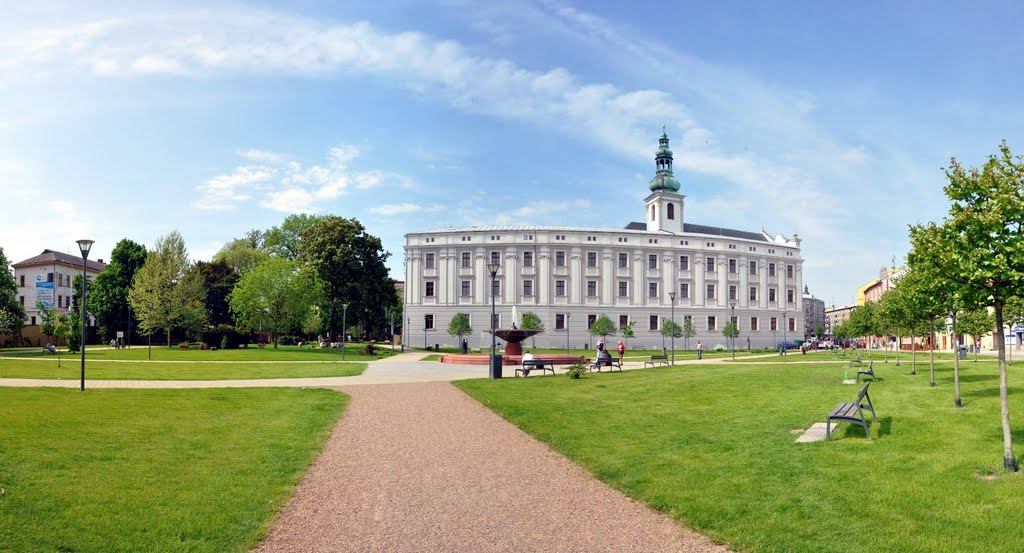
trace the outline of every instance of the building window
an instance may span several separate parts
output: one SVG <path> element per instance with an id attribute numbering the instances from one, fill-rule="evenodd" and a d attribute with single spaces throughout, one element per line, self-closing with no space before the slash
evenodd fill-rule
<path id="1" fill-rule="evenodd" d="M 597 316 L 593 314 L 589 314 L 587 317 L 587 329 L 589 330 L 593 325 L 596 321 Z"/>
<path id="2" fill-rule="evenodd" d="M 36 316 L 31 316 L 31 325 L 34 326 L 37 324 L 36 321 Z"/>
<path id="3" fill-rule="evenodd" d="M 425 256 L 425 269 L 435 269 L 435 254 L 431 253 L 427 253 Z"/>
<path id="4" fill-rule="evenodd" d="M 654 331 L 659 330 L 659 316 L 655 315 L 650 315 L 649 320 L 649 330 Z"/>
<path id="5" fill-rule="evenodd" d="M 715 316 L 707 316 L 707 330 L 712 331 L 717 330 L 717 321 Z"/>
<path id="6" fill-rule="evenodd" d="M 565 296 L 565 280 L 557 280 L 555 283 L 555 295 L 561 297 Z"/>
<path id="7" fill-rule="evenodd" d="M 707 284 L 706 289 L 706 300 L 715 300 L 715 284 Z"/>
<path id="8" fill-rule="evenodd" d="M 557 251 L 555 254 L 555 267 L 565 267 L 565 251 Z"/>
<path id="9" fill-rule="evenodd" d="M 769 294 L 768 301 L 772 303 L 776 302 L 776 289 L 774 288 L 769 288 L 768 290 Z"/>
<path id="10" fill-rule="evenodd" d="M 759 321 L 758 317 L 751 317 L 750 322 L 750 330 L 754 332 L 758 331 L 758 325 Z"/>
<path id="11" fill-rule="evenodd" d="M 667 207 L 667 218 L 671 220 L 674 219 L 674 204 L 668 202 Z"/>
<path id="12" fill-rule="evenodd" d="M 655 220 L 655 206 L 653 205 L 651 205 L 650 210 L 650 220 L 653 221 Z"/>
<path id="13" fill-rule="evenodd" d="M 715 257 L 706 257 L 706 265 L 705 269 L 707 273 L 715 272 Z"/>
<path id="14" fill-rule="evenodd" d="M 680 299 L 687 299 L 690 297 L 689 288 L 689 283 L 683 282 L 685 283 L 680 283 Z"/>
<path id="15" fill-rule="evenodd" d="M 471 294 L 471 282 L 467 280 L 463 280 L 461 283 L 461 297 L 469 297 Z"/>
<path id="16" fill-rule="evenodd" d="M 771 317 L 770 320 L 770 330 L 773 331 L 777 331 L 777 317 Z"/>
<path id="17" fill-rule="evenodd" d="M 728 272 L 731 274 L 735 274 L 737 271 L 737 266 L 736 259 L 729 259 L 728 262 Z"/>
<path id="18" fill-rule="evenodd" d="M 618 253 L 618 268 L 628 268 L 628 254 L 624 253 Z"/>
<path id="19" fill-rule="evenodd" d="M 523 296 L 533 296 L 533 280 L 523 280 Z"/>
<path id="20" fill-rule="evenodd" d="M 749 301 L 752 302 L 756 302 L 757 300 L 757 287 L 750 287 L 749 290 Z"/>
<path id="21" fill-rule="evenodd" d="M 593 280 L 589 280 L 587 283 L 587 297 L 593 297 L 597 296 L 596 291 L 597 282 Z"/>
<path id="22" fill-rule="evenodd" d="M 63 307 L 63 297 L 62 295 L 58 295 L 57 307 L 59 308 Z"/>
<path id="23" fill-rule="evenodd" d="M 426 330 L 430 330 L 434 329 L 434 314 L 428 314 L 424 316 L 425 328 Z"/>
<path id="24" fill-rule="evenodd" d="M 658 282 L 649 282 L 649 298 L 658 298 Z"/>
<path id="25" fill-rule="evenodd" d="M 64 286 L 63 281 L 63 274 L 58 274 L 58 286 L 62 287 Z"/>
<path id="26" fill-rule="evenodd" d="M 620 329 L 625 327 L 628 326 L 629 322 L 629 316 L 627 315 L 620 315 L 619 318 L 619 325 Z"/>
<path id="27" fill-rule="evenodd" d="M 628 297 L 628 281 L 619 281 L 618 286 L 618 297 Z"/>
<path id="28" fill-rule="evenodd" d="M 20 275 L 20 286 L 23 287 L 25 286 L 25 275 Z"/>
<path id="29" fill-rule="evenodd" d="M 425 297 L 434 297 L 435 293 L 435 282 L 429 281 L 425 283 Z"/>
<path id="30" fill-rule="evenodd" d="M 555 330 L 565 330 L 565 315 L 560 313 L 555 315 Z"/>
<path id="31" fill-rule="evenodd" d="M 757 266 L 756 261 L 750 261 L 749 263 L 748 270 L 748 274 L 751 275 L 756 275 L 757 270 Z"/>
<path id="32" fill-rule="evenodd" d="M 658 261 L 657 257 L 659 257 L 655 254 L 651 254 L 650 253 L 648 262 L 649 266 L 649 269 L 657 269 L 658 267 Z"/>
<path id="33" fill-rule="evenodd" d="M 795 319 L 793 318 L 789 318 L 788 321 L 788 330 L 791 332 L 795 331 Z"/>
<path id="34" fill-rule="evenodd" d="M 587 252 L 587 267 L 597 267 L 597 252 Z"/>
<path id="35" fill-rule="evenodd" d="M 791 279 L 794 278 L 794 266 L 792 265 L 788 265 L 786 266 L 787 278 Z"/>
<path id="36" fill-rule="evenodd" d="M 788 289 L 787 292 L 787 303 L 791 304 L 794 303 L 794 292 L 792 289 Z"/>
<path id="37" fill-rule="evenodd" d="M 728 299 L 734 301 L 737 299 L 737 287 L 734 285 L 730 285 L 729 288 L 729 295 Z"/>
<path id="38" fill-rule="evenodd" d="M 492 297 L 496 297 L 500 296 L 501 292 L 501 281 L 497 280 L 492 280 Z"/>
<path id="39" fill-rule="evenodd" d="M 19 301 L 21 306 L 24 306 L 24 301 L 25 297 L 23 296 L 19 296 Z"/>
<path id="40" fill-rule="evenodd" d="M 526 251 L 528 252 L 524 252 L 524 267 L 532 267 L 533 265 L 533 252 Z"/>
<path id="41" fill-rule="evenodd" d="M 684 271 L 689 270 L 689 261 L 688 256 L 680 256 L 679 261 L 679 270 Z"/>
<path id="42" fill-rule="evenodd" d="M 471 254 L 468 252 L 463 252 L 461 256 L 461 268 L 471 268 Z"/>
<path id="43" fill-rule="evenodd" d="M 770 277 L 774 277 L 776 276 L 775 269 L 775 263 L 769 263 L 768 266 L 768 276 Z"/>

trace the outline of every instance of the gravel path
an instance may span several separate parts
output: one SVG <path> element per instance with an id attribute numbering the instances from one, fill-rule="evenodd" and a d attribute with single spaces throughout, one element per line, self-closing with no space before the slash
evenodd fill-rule
<path id="1" fill-rule="evenodd" d="M 345 414 L 312 467 L 257 552 L 416 551 L 658 551 L 729 551 L 612 489 L 445 382 L 369 385 L 338 388 L 353 396 Z"/>

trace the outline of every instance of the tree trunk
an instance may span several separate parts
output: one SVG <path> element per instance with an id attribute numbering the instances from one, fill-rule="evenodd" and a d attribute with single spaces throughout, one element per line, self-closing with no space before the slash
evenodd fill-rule
<path id="1" fill-rule="evenodd" d="M 902 340 L 902 335 L 897 334 L 897 340 L 895 356 L 895 364 L 897 367 L 900 365 L 899 360 L 899 354 L 901 346 Z"/>
<path id="2" fill-rule="evenodd" d="M 916 335 L 911 334 L 911 339 L 912 363 L 912 369 L 911 374 L 916 376 Z"/>
<path id="3" fill-rule="evenodd" d="M 1012 435 L 1009 415 L 1007 375 L 1005 353 L 1005 339 L 1003 331 L 1003 303 L 998 300 L 995 304 L 996 326 L 999 330 L 996 340 L 998 358 L 1000 382 L 1000 397 L 1001 419 L 1003 435 L 1004 459 L 1004 466 L 1008 471 L 1016 472 L 1018 468 L 1012 450 Z"/>
<path id="4" fill-rule="evenodd" d="M 884 353 L 884 363 L 888 363 L 888 356 L 889 344 L 888 335 L 886 335 L 886 339 L 884 343 L 885 344 Z"/>
<path id="5" fill-rule="evenodd" d="M 931 324 L 931 332 L 929 340 L 930 344 L 930 387 L 936 387 L 934 365 L 934 334 L 935 336 L 934 319 Z"/>
<path id="6" fill-rule="evenodd" d="M 952 325 L 952 341 L 955 349 L 954 358 L 954 377 L 955 399 L 955 404 L 958 408 L 962 407 L 959 376 L 959 341 L 957 340 L 956 321 L 956 314 L 955 312 L 951 315 Z"/>

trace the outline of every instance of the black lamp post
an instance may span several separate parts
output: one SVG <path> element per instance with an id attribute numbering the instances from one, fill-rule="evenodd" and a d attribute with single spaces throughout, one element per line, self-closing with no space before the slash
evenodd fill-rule
<path id="1" fill-rule="evenodd" d="M 489 378 L 496 379 L 502 377 L 502 359 L 496 352 L 496 296 L 495 292 L 496 278 L 500 265 L 496 263 L 488 263 L 487 269 L 491 277 L 491 294 L 492 300 L 491 327 L 492 341 Z"/>
<path id="2" fill-rule="evenodd" d="M 86 262 L 94 240 L 83 239 L 77 241 L 83 261 L 82 277 L 82 291 L 79 306 L 81 313 L 82 328 L 81 329 L 81 374 L 80 391 L 84 391 L 85 385 L 85 350 L 86 320 L 85 313 L 87 285 L 86 268 Z"/>
<path id="3" fill-rule="evenodd" d="M 427 321 L 429 317 L 429 315 L 425 314 L 424 317 L 424 350 L 427 350 Z"/>
<path id="4" fill-rule="evenodd" d="M 148 336 L 148 360 L 152 361 L 151 360 L 151 355 L 152 333 L 152 328 L 150 327 L 147 332 Z M 149 314 L 149 322 L 148 324 L 152 325 L 152 313 L 153 303 L 147 303 L 147 306 Z"/>
<path id="5" fill-rule="evenodd" d="M 730 332 L 730 336 L 732 349 L 732 359 L 735 360 L 735 339 L 738 327 L 734 313 L 735 313 L 736 301 L 730 301 L 731 317 L 730 323 L 733 325 Z"/>
<path id="6" fill-rule="evenodd" d="M 393 308 L 388 311 L 390 323 L 390 336 L 392 343 L 392 351 L 394 351 L 394 345 L 393 341 L 394 335 L 394 319 L 395 313 Z"/>
<path id="7" fill-rule="evenodd" d="M 674 358 L 675 348 L 674 343 L 675 335 L 674 310 L 674 304 L 676 296 L 676 293 L 673 291 L 669 293 L 671 304 L 671 327 L 670 325 L 671 334 L 672 340 L 671 338 L 672 354 L 671 363 L 674 367 Z"/>
<path id="8" fill-rule="evenodd" d="M 570 313 L 566 313 L 565 316 L 566 343 L 566 353 L 569 354 L 570 346 L 570 342 L 569 323 Z"/>
<path id="9" fill-rule="evenodd" d="M 787 333 L 788 329 L 788 325 L 787 312 L 783 311 L 783 317 L 784 343 L 788 342 Z"/>
<path id="10" fill-rule="evenodd" d="M 131 339 L 131 319 L 132 321 L 131 312 L 131 308 L 132 307 L 128 306 L 128 329 L 127 336 L 126 347 L 130 349 Z"/>
<path id="11" fill-rule="evenodd" d="M 342 305 L 343 309 L 342 346 L 341 350 L 342 352 L 342 361 L 346 360 L 345 359 L 345 348 L 347 333 L 346 328 L 346 324 L 347 308 L 349 305 L 349 303 L 345 303 Z"/>

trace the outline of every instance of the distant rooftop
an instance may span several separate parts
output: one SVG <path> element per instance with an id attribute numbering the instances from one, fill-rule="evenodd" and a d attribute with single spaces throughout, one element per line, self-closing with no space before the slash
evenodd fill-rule
<path id="1" fill-rule="evenodd" d="M 603 233 L 621 233 L 625 231 L 632 233 L 649 233 L 645 223 L 637 222 L 631 222 L 624 229 L 606 228 L 523 225 L 493 226 L 445 227 L 419 232 L 412 232 L 407 235 L 432 234 L 436 233 L 481 232 L 561 231 L 567 231 Z M 771 242 L 763 233 L 750 232 L 711 226 L 684 223 L 684 233 L 726 237 L 765 242 Z"/>
<path id="2" fill-rule="evenodd" d="M 34 265 L 58 263 L 77 267 L 81 267 L 82 261 L 82 257 L 48 249 L 44 249 L 42 253 L 38 255 L 11 265 L 16 268 Z M 86 265 L 89 271 L 102 272 L 106 265 L 99 261 L 87 260 Z"/>

